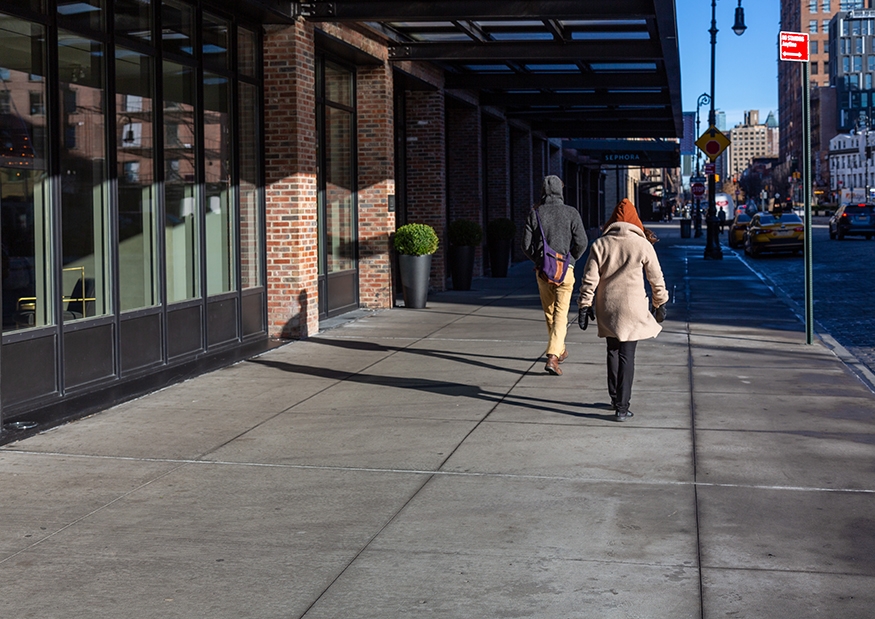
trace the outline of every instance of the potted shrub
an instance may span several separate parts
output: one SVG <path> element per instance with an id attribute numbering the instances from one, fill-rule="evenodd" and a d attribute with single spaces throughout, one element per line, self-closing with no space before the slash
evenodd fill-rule
<path id="1" fill-rule="evenodd" d="M 402 226 L 396 230 L 393 242 L 394 247 L 399 253 L 399 264 L 405 307 L 414 308 L 425 308 L 428 292 L 432 255 L 438 250 L 439 240 L 433 228 L 426 224 L 411 223 Z"/>
<path id="2" fill-rule="evenodd" d="M 487 226 L 487 242 L 489 250 L 491 273 L 493 277 L 506 277 L 511 257 L 512 244 L 516 233 L 516 226 L 512 220 L 507 218 L 498 218 L 490 221 Z"/>
<path id="3" fill-rule="evenodd" d="M 482 228 L 478 223 L 469 220 L 459 219 L 450 223 L 448 228 L 449 256 L 453 286 L 454 290 L 470 290 L 473 276 L 473 270 L 476 247 L 482 242 Z"/>

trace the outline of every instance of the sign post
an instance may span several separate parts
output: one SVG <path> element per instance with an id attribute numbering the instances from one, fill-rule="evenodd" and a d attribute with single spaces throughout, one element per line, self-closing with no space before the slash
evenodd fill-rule
<path id="1" fill-rule="evenodd" d="M 802 71 L 802 125 L 802 175 L 804 203 L 805 316 L 807 345 L 813 343 L 813 276 L 811 208 L 812 189 L 811 176 L 811 147 L 810 94 L 809 37 L 807 33 L 788 32 L 782 31 L 779 39 L 780 61 L 803 62 Z"/>

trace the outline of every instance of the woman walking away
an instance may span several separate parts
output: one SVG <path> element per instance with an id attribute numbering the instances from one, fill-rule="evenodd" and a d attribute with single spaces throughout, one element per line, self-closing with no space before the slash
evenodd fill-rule
<path id="1" fill-rule="evenodd" d="M 579 212 L 563 203 L 563 183 L 559 177 L 551 175 L 544 178 L 540 203 L 531 210 L 527 219 L 522 241 L 522 248 L 527 257 L 535 263 L 538 274 L 537 283 L 548 332 L 548 342 L 546 352 L 547 362 L 544 370 L 553 375 L 561 375 L 562 371 L 559 366 L 568 356 L 565 344 L 569 308 L 575 281 L 573 263 L 582 256 L 587 246 L 587 238 Z"/>
<path id="2" fill-rule="evenodd" d="M 586 330 L 589 320 L 596 319 L 598 326 L 598 336 L 606 338 L 608 391 L 618 421 L 624 421 L 633 416 L 629 409 L 634 372 L 634 359 L 637 341 L 655 337 L 663 328 L 658 324 L 665 319 L 665 307 L 668 297 L 661 269 L 652 243 L 647 240 L 644 227 L 632 202 L 624 198 L 617 206 L 603 229 L 603 235 L 593 243 L 584 270 L 579 297 L 579 327 Z M 645 274 L 651 286 L 652 301 L 648 300 L 644 284 Z"/>

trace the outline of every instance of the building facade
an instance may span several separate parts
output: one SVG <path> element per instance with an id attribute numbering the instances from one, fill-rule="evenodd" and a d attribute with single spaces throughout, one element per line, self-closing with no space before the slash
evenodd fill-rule
<path id="1" fill-rule="evenodd" d="M 774 157 L 778 155 L 779 141 L 779 127 L 773 113 L 770 112 L 765 122 L 759 123 L 759 110 L 752 110 L 744 112 L 744 122 L 734 127 L 730 132 L 731 145 L 728 150 L 728 164 L 727 177 L 739 178 L 754 158 L 769 157 Z"/>
<path id="2" fill-rule="evenodd" d="M 27 0 L 0 8 L 0 229 L 2 233 L 2 346 L 0 350 L 0 415 L 4 436 L 99 409 L 268 348 L 277 341 L 316 334 L 321 321 L 358 308 L 393 308 L 398 288 L 391 238 L 397 226 L 410 222 L 430 223 L 443 241 L 432 262 L 431 288 L 442 291 L 447 285 L 446 230 L 448 222 L 464 217 L 485 226 L 492 218 L 511 217 L 520 229 L 547 173 L 566 180 L 566 201 L 578 208 L 590 228 L 604 221 L 606 180 L 601 167 L 564 146 L 556 133 L 578 124 L 608 138 L 614 130 L 666 138 L 680 135 L 679 75 L 654 62 L 604 63 L 604 45 L 593 46 L 574 31 L 594 28 L 592 20 L 571 21 L 556 30 L 548 19 L 508 27 L 505 20 L 466 29 L 448 20 L 445 27 L 501 45 L 504 39 L 538 42 L 531 23 L 563 41 L 551 48 L 561 55 L 570 47 L 594 51 L 592 61 L 560 64 L 467 63 L 453 68 L 426 60 L 399 58 L 386 29 L 301 14 L 327 6 L 259 0 Z M 649 36 L 657 27 L 670 46 L 667 66 L 676 67 L 676 25 L 655 9 L 650 19 L 598 26 L 648 49 L 659 60 L 665 43 Z M 651 82 L 646 100 L 620 117 L 602 98 L 640 91 L 642 80 Z M 534 93 L 480 95 L 482 82 L 505 83 L 515 69 Z M 553 96 L 556 111 L 543 114 L 544 94 L 559 81 L 569 90 Z M 477 248 L 475 275 L 490 273 L 485 245 Z M 424 20 L 434 42 L 446 36 L 443 23 Z M 594 79 L 611 87 L 599 96 L 586 84 Z M 343 3 L 343 10 L 370 9 L 372 3 Z M 595 108 L 603 123 L 579 122 Z M 615 54 L 641 55 L 624 42 Z M 396 38 L 409 25 L 393 22 Z M 634 193 L 634 180 L 625 180 L 623 191 Z M 411 44 L 402 53 L 424 51 Z"/>
<path id="3" fill-rule="evenodd" d="M 861 202 L 871 200 L 875 189 L 875 159 L 872 152 L 875 141 L 875 135 L 870 135 L 868 130 L 860 133 L 848 134 L 839 134 L 830 141 L 830 152 L 829 161 L 832 184 L 830 188 L 833 193 L 833 202 L 840 203 Z"/>

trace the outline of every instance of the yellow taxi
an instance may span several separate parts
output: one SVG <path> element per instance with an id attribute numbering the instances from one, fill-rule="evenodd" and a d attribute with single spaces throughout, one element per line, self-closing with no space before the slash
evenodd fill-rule
<path id="1" fill-rule="evenodd" d="M 764 252 L 792 252 L 797 255 L 802 252 L 804 239 L 804 227 L 802 219 L 796 214 L 792 212 L 758 212 L 752 218 L 744 234 L 744 251 L 751 256 L 756 256 Z"/>
<path id="2" fill-rule="evenodd" d="M 730 247 L 734 249 L 742 247 L 744 243 L 744 234 L 752 218 L 752 214 L 744 211 L 740 211 L 736 215 L 729 228 L 728 237 L 728 243 Z"/>

